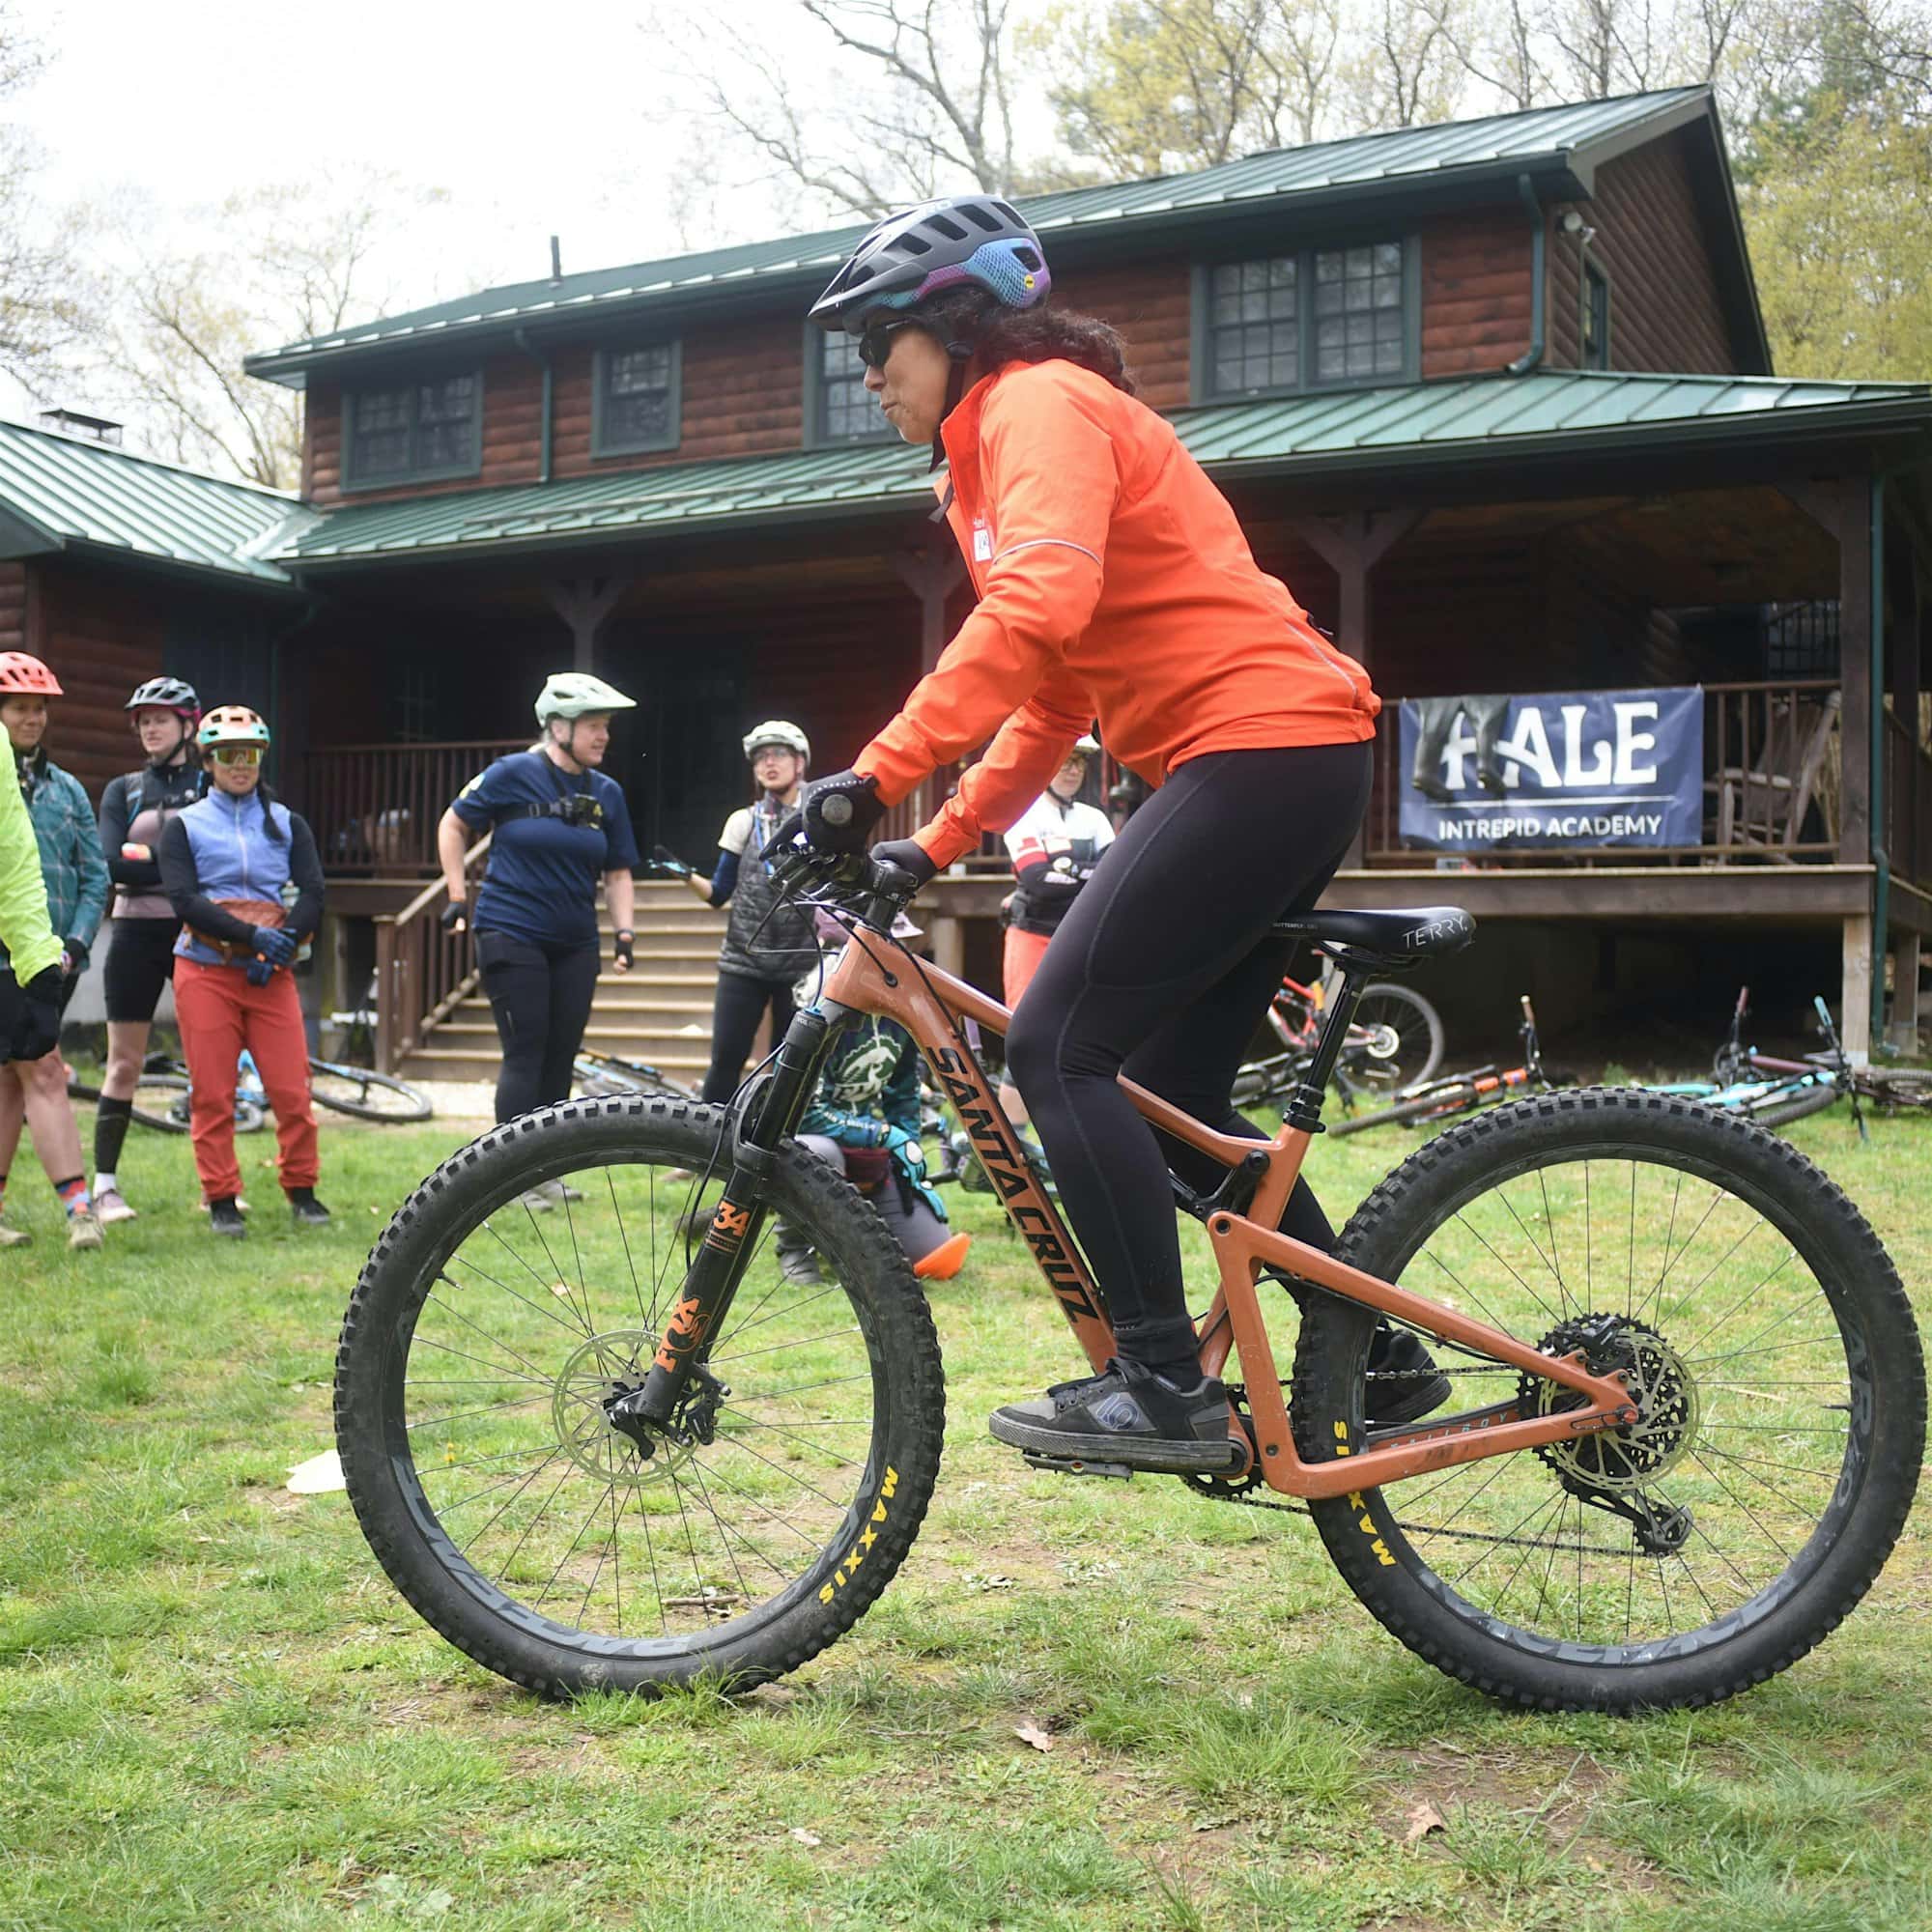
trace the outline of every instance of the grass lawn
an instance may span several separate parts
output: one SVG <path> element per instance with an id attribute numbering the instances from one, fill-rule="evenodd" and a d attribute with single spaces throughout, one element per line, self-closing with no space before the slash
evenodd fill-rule
<path id="1" fill-rule="evenodd" d="M 1819 1932 L 1932 1926 L 1932 1572 L 1923 1508 L 1870 1600 L 1821 1650 L 1768 1686 L 1711 1713 L 1635 1720 L 1513 1716 L 1450 1683 L 1386 1637 L 1336 1578 L 1305 1520 L 1197 1502 L 1171 1479 L 1089 1483 L 1027 1473 L 984 1433 L 989 1408 L 1079 1368 L 1054 1305 L 980 1197 L 952 1198 L 978 1241 L 966 1273 L 932 1296 L 949 1370 L 948 1457 L 926 1528 L 901 1575 L 858 1630 L 794 1677 L 732 1703 L 705 1694 L 545 1706 L 476 1667 L 420 1626 L 369 1558 L 343 1495 L 290 1494 L 288 1470 L 329 1445 L 329 1385 L 338 1321 L 363 1251 L 405 1190 L 465 1136 L 438 1129 L 327 1128 L 323 1187 L 336 1229 L 300 1236 L 287 1224 L 261 1135 L 243 1142 L 252 1238 L 232 1248 L 206 1233 L 185 1141 L 134 1133 L 121 1173 L 143 1216 L 94 1256 L 66 1253 L 51 1194 L 23 1157 L 11 1193 L 37 1244 L 0 1256 L 0 1927 L 565 1927 L 1296 1928 L 1689 1927 Z M 1920 1305 L 1932 1288 L 1932 1124 L 1880 1121 L 1861 1149 L 1841 1110 L 1791 1130 L 1873 1219 Z M 1383 1133 L 1322 1146 L 1310 1172 L 1337 1222 L 1410 1143 Z"/>

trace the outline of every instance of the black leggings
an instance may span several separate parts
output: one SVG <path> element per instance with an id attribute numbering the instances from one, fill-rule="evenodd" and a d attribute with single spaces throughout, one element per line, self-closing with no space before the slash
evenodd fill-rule
<path id="1" fill-rule="evenodd" d="M 498 1031 L 503 1057 L 496 1091 L 496 1119 L 500 1122 L 544 1104 L 568 1098 L 572 1084 L 572 1067 L 589 1015 L 601 960 L 597 940 L 553 950 L 530 944 L 499 931 L 482 930 L 475 934 L 475 955 Z"/>
<path id="2" fill-rule="evenodd" d="M 717 982 L 712 1027 L 712 1056 L 699 1097 L 708 1103 L 731 1100 L 740 1083 L 742 1071 L 768 1005 L 772 1015 L 774 1046 L 781 1040 L 795 1012 L 791 981 L 773 982 L 721 970 Z"/>
<path id="3" fill-rule="evenodd" d="M 1275 919 L 1312 908 L 1345 855 L 1368 801 L 1370 747 L 1351 745 L 1222 752 L 1191 759 L 1132 816 L 1060 926 L 1016 1010 L 1007 1043 L 1009 1066 L 1034 1120 L 1073 1228 L 1106 1297 L 1121 1354 L 1154 1364 L 1176 1364 L 1194 1355 L 1168 1166 L 1192 1187 L 1210 1188 L 1225 1170 L 1210 1158 L 1151 1129 L 1115 1082 L 1122 1072 L 1223 1133 L 1268 1138 L 1231 1107 L 1231 1082 L 1288 964 L 1293 943 L 1265 937 Z M 1293 1237 L 1332 1248 L 1334 1233 L 1305 1181 L 1298 1181 L 1280 1223 Z"/>

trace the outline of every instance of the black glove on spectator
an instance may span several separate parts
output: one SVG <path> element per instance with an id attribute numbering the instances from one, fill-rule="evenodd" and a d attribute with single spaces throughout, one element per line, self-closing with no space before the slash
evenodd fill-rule
<path id="1" fill-rule="evenodd" d="M 85 971 L 91 955 L 89 945 L 77 937 L 71 936 L 63 942 L 69 977 L 77 976 Z"/>
<path id="2" fill-rule="evenodd" d="M 862 777 L 849 770 L 810 782 L 804 792 L 800 807 L 804 834 L 810 846 L 824 853 L 855 853 L 865 850 L 867 835 L 887 811 L 873 777 Z"/>
<path id="3" fill-rule="evenodd" d="M 440 915 L 440 924 L 444 932 L 453 932 L 467 929 L 469 913 L 467 899 L 448 901 Z"/>
<path id="4" fill-rule="evenodd" d="M 23 986 L 14 985 L 0 999 L 0 1045 L 9 1061 L 37 1061 L 51 1052 L 58 1043 L 60 1021 L 60 998 L 64 976 L 58 964 L 47 966 Z"/>
<path id="5" fill-rule="evenodd" d="M 875 863 L 895 866 L 911 874 L 922 887 L 936 876 L 938 868 L 924 849 L 914 839 L 882 841 L 872 846 L 870 856 Z"/>
<path id="6" fill-rule="evenodd" d="M 653 846 L 651 858 L 641 868 L 647 877 L 655 879 L 683 879 L 691 876 L 692 868 L 662 843 Z"/>
<path id="7" fill-rule="evenodd" d="M 631 929 L 617 930 L 614 935 L 613 954 L 616 961 L 628 970 L 634 963 L 635 935 Z"/>

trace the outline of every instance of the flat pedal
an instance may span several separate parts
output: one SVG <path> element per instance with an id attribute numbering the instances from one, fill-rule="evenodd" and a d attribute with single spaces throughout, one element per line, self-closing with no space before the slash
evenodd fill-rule
<path id="1" fill-rule="evenodd" d="M 1137 1472 L 1125 1463 L 1056 1456 L 1030 1449 L 1021 1449 L 1022 1460 L 1031 1467 L 1077 1476 L 1114 1478 L 1127 1481 Z"/>

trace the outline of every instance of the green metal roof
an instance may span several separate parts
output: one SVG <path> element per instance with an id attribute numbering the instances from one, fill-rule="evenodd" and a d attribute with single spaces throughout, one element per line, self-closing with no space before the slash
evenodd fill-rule
<path id="1" fill-rule="evenodd" d="M 1412 472 L 1439 464 L 1504 463 L 1772 437 L 1932 428 L 1932 385 L 1551 372 L 1290 396 L 1180 411 L 1172 419 L 1189 449 L 1218 476 L 1350 474 L 1393 466 Z M 325 514 L 271 554 L 296 569 L 542 547 L 665 533 L 774 526 L 929 505 L 928 452 L 894 443 L 677 466 L 645 471 L 345 507 Z"/>
<path id="2" fill-rule="evenodd" d="M 1588 192 L 1595 164 L 1694 118 L 1716 123 L 1709 88 L 1691 87 L 1372 134 L 1265 153 L 1200 171 L 1018 199 L 1017 204 L 1042 235 L 1083 235 L 1110 227 L 1248 209 L 1287 197 L 1406 192 L 1496 176 L 1563 174 L 1573 194 Z M 501 286 L 251 356 L 245 366 L 255 375 L 298 382 L 308 363 L 379 347 L 403 348 L 459 333 L 544 324 L 598 312 L 686 299 L 761 278 L 825 279 L 866 230 L 854 226 L 543 280 Z"/>
<path id="3" fill-rule="evenodd" d="M 287 493 L 218 479 L 81 439 L 0 419 L 0 556 L 18 557 L 81 546 L 266 584 L 287 586 L 291 579 L 262 554 L 309 514 Z"/>

